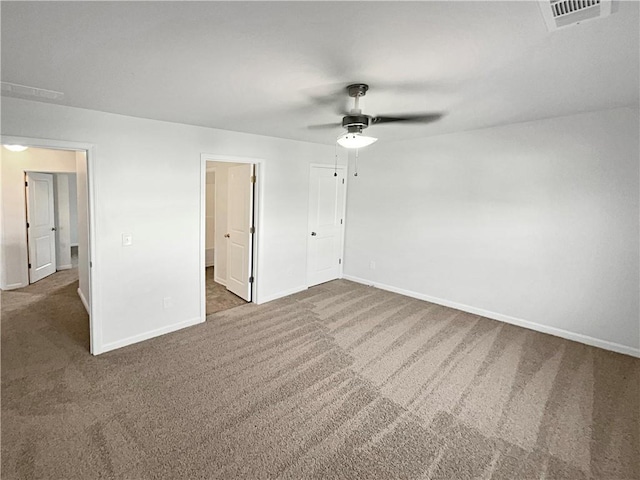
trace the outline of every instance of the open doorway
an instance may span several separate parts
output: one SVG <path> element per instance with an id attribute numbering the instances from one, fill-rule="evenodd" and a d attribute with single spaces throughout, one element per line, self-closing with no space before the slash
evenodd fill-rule
<path id="1" fill-rule="evenodd" d="M 255 241 L 256 165 L 251 163 L 211 160 L 204 162 L 205 172 L 204 207 L 205 233 L 205 249 L 204 260 L 206 292 L 205 297 L 205 310 L 207 315 L 232 308 L 255 300 Z"/>
<path id="2" fill-rule="evenodd" d="M 0 279 L 4 298 L 14 298 L 16 310 L 23 302 L 26 309 L 33 304 L 62 306 L 67 315 L 58 322 L 53 314 L 59 311 L 51 308 L 51 321 L 93 353 L 99 353 L 94 333 L 96 318 L 92 315 L 91 274 L 91 244 L 89 154 L 91 146 L 59 141 L 2 136 L 2 144 L 11 148 L 22 146 L 18 151 L 2 147 L 3 269 Z"/>
<path id="3" fill-rule="evenodd" d="M 79 244 L 78 236 L 79 222 L 86 220 L 78 217 L 78 194 L 76 168 L 75 162 L 71 162 L 67 168 L 69 172 L 43 172 L 25 171 L 26 223 L 29 285 L 60 271 L 78 268 Z M 57 151 L 58 156 L 68 156 L 77 161 L 75 152 Z M 50 156 L 54 153 L 39 148 L 40 152 L 34 155 Z"/>

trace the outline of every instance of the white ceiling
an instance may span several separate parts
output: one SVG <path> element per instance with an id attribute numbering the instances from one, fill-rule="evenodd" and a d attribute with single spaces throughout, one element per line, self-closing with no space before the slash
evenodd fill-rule
<path id="1" fill-rule="evenodd" d="M 363 101 L 364 112 L 372 115 L 434 111 L 448 112 L 444 119 L 433 125 L 377 125 L 367 131 L 381 139 L 417 137 L 627 105 L 639 105 L 639 5 L 636 1 L 614 3 L 614 12 L 610 17 L 548 33 L 537 2 L 447 2 L 1 2 L 2 81 L 65 92 L 64 98 L 55 103 L 135 116 L 331 144 L 342 130 L 308 130 L 306 125 L 339 121 L 334 105 L 322 105 L 312 99 L 354 82 L 368 83 L 372 88 Z"/>

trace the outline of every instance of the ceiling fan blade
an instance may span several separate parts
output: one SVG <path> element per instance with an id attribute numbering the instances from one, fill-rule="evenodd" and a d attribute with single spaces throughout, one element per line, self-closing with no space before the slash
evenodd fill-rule
<path id="1" fill-rule="evenodd" d="M 376 116 L 371 119 L 371 124 L 376 124 L 397 122 L 412 123 L 430 123 L 438 120 L 445 115 L 441 113 L 432 113 L 430 114 L 410 114 L 406 115 L 386 116 Z"/>
<path id="2" fill-rule="evenodd" d="M 341 127 L 343 123 L 338 122 L 336 123 L 320 124 L 307 126 L 308 129 L 328 129 L 332 128 Z"/>

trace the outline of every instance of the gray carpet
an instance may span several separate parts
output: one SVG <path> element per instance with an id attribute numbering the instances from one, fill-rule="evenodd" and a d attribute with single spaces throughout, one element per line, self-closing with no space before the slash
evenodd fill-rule
<path id="1" fill-rule="evenodd" d="M 93 358 L 89 355 L 87 318 L 75 292 L 73 271 L 57 274 L 23 290 L 2 293 L 2 479 L 54 478 L 65 479 L 118 478 L 327 479 L 638 479 L 640 475 L 639 433 L 640 401 L 640 360 L 340 280 L 262 306 L 246 305 L 212 315 L 204 324 Z"/>
<path id="2" fill-rule="evenodd" d="M 246 301 L 227 290 L 225 286 L 215 282 L 214 267 L 206 267 L 206 313 L 207 315 L 248 303 Z"/>

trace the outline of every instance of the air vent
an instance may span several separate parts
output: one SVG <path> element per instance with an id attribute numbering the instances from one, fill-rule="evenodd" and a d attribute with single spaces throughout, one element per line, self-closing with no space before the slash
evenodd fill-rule
<path id="1" fill-rule="evenodd" d="M 26 97 L 50 100 L 60 100 L 65 95 L 61 92 L 53 91 L 40 88 L 5 82 L 1 82 L 1 87 L 2 95 L 21 97 Z"/>
<path id="2" fill-rule="evenodd" d="M 572 25 L 599 18 L 605 17 L 611 14 L 611 0 L 541 0 L 539 3 L 549 32 Z"/>

